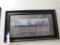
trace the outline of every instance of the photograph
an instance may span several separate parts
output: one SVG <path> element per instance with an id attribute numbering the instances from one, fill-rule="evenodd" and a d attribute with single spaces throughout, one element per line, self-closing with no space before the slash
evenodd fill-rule
<path id="1" fill-rule="evenodd" d="M 53 29 L 51 26 L 51 21 L 52 21 L 50 17 L 51 17 L 50 14 L 45 14 L 45 16 L 42 14 L 38 15 L 16 15 L 10 16 L 10 31 L 11 37 L 26 37 L 37 36 L 41 36 L 54 35 L 53 32 L 53 30 L 50 30 L 50 28 Z M 50 18 L 50 23 L 49 21 Z M 52 24 L 52 26 L 53 26 L 53 25 Z"/>

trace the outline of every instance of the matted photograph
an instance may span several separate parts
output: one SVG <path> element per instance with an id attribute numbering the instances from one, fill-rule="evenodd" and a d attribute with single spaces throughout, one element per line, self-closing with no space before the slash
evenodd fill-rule
<path id="1" fill-rule="evenodd" d="M 36 11 L 32 10 L 34 11 L 31 10 L 29 11 L 7 11 L 6 14 L 7 19 L 6 20 L 5 33 L 5 35 L 8 31 L 10 34 L 10 41 L 12 42 L 16 41 L 20 41 L 33 40 L 47 39 L 57 39 L 59 37 L 57 24 L 56 21 L 57 23 L 56 19 L 55 15 L 56 17 L 55 12 L 55 10 L 34 10 Z M 5 36 L 5 41 L 6 39 L 6 34 Z"/>

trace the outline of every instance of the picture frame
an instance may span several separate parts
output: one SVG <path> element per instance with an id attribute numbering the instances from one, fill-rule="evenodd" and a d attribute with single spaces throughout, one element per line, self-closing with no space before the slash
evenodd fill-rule
<path id="1" fill-rule="evenodd" d="M 19 10 L 19 11 L 6 11 L 6 17 L 5 17 L 5 36 L 4 36 L 4 43 L 7 40 L 7 37 L 6 36 L 8 32 L 10 33 L 10 42 L 15 42 L 15 41 L 18 42 L 18 41 L 47 40 L 47 39 L 58 39 L 59 38 L 59 33 L 58 33 L 57 19 L 56 19 L 56 13 L 55 10 Z M 27 22 L 29 22 L 28 24 Z M 40 23 L 38 23 L 39 21 Z M 23 31 L 20 31 L 23 30 Z M 15 34 L 14 31 L 15 31 Z M 45 20 L 43 21 L 43 20 Z M 14 27 L 12 28 L 12 27 Z M 38 30 L 40 30 L 38 31 Z M 41 32 L 43 32 L 41 33 Z M 16 23 L 15 23 L 16 22 Z M 39 27 L 39 28 L 38 27 Z M 29 30 L 29 31 L 28 31 Z M 36 31 L 37 31 L 37 32 Z M 22 32 L 22 33 L 21 33 Z M 20 35 L 21 34 L 21 35 Z"/>

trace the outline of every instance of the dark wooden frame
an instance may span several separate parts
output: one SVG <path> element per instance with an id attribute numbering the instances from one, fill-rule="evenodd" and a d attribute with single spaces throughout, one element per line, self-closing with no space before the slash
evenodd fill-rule
<path id="1" fill-rule="evenodd" d="M 19 11 L 6 11 L 5 24 L 5 31 L 4 42 L 5 42 L 7 37 L 6 36 L 7 32 L 10 32 L 10 27 L 9 29 L 10 25 L 9 27 L 10 19 L 11 14 L 14 15 L 12 14 L 16 15 L 17 13 L 17 15 L 30 14 L 52 14 L 52 15 L 53 20 L 52 18 L 53 22 L 54 34 L 56 35 L 50 36 L 41 36 L 29 37 L 25 37 L 19 38 L 21 37 L 15 38 L 11 38 L 10 36 L 10 41 L 13 42 L 13 40 L 17 39 L 17 40 L 21 39 L 19 40 L 24 41 L 30 40 L 28 41 L 33 40 L 38 40 L 45 39 L 43 40 L 48 39 L 58 39 L 59 37 L 58 28 L 57 23 L 56 14 L 55 10 L 23 10 Z M 19 13 L 21 14 L 18 14 Z"/>

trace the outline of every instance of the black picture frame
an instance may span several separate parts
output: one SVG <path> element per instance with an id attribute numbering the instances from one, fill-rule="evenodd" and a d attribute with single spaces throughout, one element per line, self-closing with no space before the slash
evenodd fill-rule
<path id="1" fill-rule="evenodd" d="M 4 42 L 6 42 L 7 36 L 6 38 L 7 32 L 10 32 L 10 16 L 13 15 L 20 15 L 31 14 L 29 15 L 34 14 L 51 14 L 53 22 L 52 21 L 53 25 L 53 30 L 54 28 L 53 32 L 54 30 L 54 35 L 49 35 L 51 36 L 47 35 L 49 36 L 39 36 L 29 37 L 25 37 L 19 38 L 21 37 L 15 38 L 10 37 L 10 42 L 14 42 L 14 40 L 25 41 L 40 40 L 43 39 L 41 40 L 54 39 L 58 39 L 59 37 L 58 29 L 56 16 L 56 11 L 54 10 L 18 10 L 20 11 L 17 10 L 15 11 L 6 11 L 5 24 L 5 32 L 4 36 L 5 34 L 4 38 Z"/>

